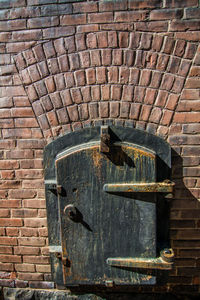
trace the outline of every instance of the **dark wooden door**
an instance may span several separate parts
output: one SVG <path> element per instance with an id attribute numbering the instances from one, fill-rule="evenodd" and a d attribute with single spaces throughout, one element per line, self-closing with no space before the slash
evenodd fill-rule
<path id="1" fill-rule="evenodd" d="M 66 285 L 95 284 L 109 284 L 110 281 L 116 284 L 155 284 L 155 276 L 149 276 L 143 272 L 128 269 L 109 266 L 106 262 L 107 258 L 124 257 L 139 257 L 143 258 L 156 257 L 156 201 L 153 193 L 144 194 L 140 193 L 104 192 L 103 185 L 109 183 L 156 182 L 156 162 L 154 153 L 138 147 L 132 144 L 120 143 L 112 144 L 112 148 L 109 154 L 103 154 L 99 152 L 99 143 L 91 143 L 83 144 L 77 147 L 73 147 L 62 153 L 56 160 L 57 178 L 57 184 L 62 186 L 62 192 L 59 197 L 59 206 L 61 226 L 62 249 L 64 258 L 66 258 L 66 264 L 64 267 L 64 278 Z M 69 218 L 69 208 L 72 207 L 73 218 Z"/>

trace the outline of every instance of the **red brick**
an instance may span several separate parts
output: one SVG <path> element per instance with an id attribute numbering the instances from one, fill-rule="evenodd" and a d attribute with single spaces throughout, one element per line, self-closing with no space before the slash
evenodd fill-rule
<path id="1" fill-rule="evenodd" d="M 30 87 L 29 85 L 26 89 L 26 91 L 31 102 L 38 99 L 38 97 L 35 87 L 30 85 Z"/>
<path id="2" fill-rule="evenodd" d="M 122 89 L 121 85 L 112 85 L 111 88 L 111 99 L 114 100 L 121 100 Z"/>
<path id="3" fill-rule="evenodd" d="M 90 1 L 89 3 L 85 2 L 81 3 L 73 3 L 73 11 L 74 13 L 89 12 L 94 12 L 98 11 L 97 3 L 96 2 L 92 2 Z"/>
<path id="4" fill-rule="evenodd" d="M 102 85 L 101 88 L 101 100 L 110 100 L 110 86 L 108 85 Z"/>
<path id="5" fill-rule="evenodd" d="M 113 65 L 122 65 L 122 52 L 123 54 L 122 50 L 116 49 L 114 49 L 113 52 Z"/>
<path id="6" fill-rule="evenodd" d="M 130 68 L 130 74 L 129 81 L 130 83 L 135 85 L 139 83 L 139 80 L 140 70 L 136 68 Z"/>
<path id="7" fill-rule="evenodd" d="M 169 30 L 172 31 L 184 31 L 188 30 L 188 29 L 192 31 L 193 30 L 199 30 L 200 28 L 200 21 L 198 20 L 175 20 L 170 23 L 170 25 Z"/>
<path id="8" fill-rule="evenodd" d="M 79 106 L 79 110 L 80 120 L 83 120 L 88 119 L 88 104 L 84 103 L 86 104 L 82 104 Z"/>
<path id="9" fill-rule="evenodd" d="M 74 86 L 75 84 L 74 78 L 72 73 L 70 72 L 66 72 L 64 76 L 65 76 L 66 87 L 70 88 Z"/>
<path id="10" fill-rule="evenodd" d="M 75 27 L 73 26 L 65 26 L 61 27 L 52 27 L 45 29 L 43 29 L 43 37 L 47 39 L 53 38 L 57 38 L 65 36 L 67 36 L 71 35 L 75 33 Z"/>
<path id="11" fill-rule="evenodd" d="M 27 200 L 26 199 L 22 202 L 24 203 L 24 207 L 33 208 L 45 208 L 46 206 L 45 200 L 34 199 L 33 201 L 33 199 Z"/>
<path id="12" fill-rule="evenodd" d="M 27 23 L 27 27 L 30 28 L 37 28 L 50 27 L 57 26 L 59 23 L 59 18 L 56 16 L 52 16 L 54 17 L 46 17 L 36 18 L 32 18 L 28 19 Z"/>
<path id="13" fill-rule="evenodd" d="M 113 13 L 111 12 L 105 12 L 103 13 L 92 13 L 88 14 L 88 23 L 96 23 L 94 24 L 103 23 L 109 23 L 113 21 Z"/>
<path id="14" fill-rule="evenodd" d="M 22 19 L 24 20 L 12 20 L 4 21 L 0 21 L 0 29 L 2 32 L 5 31 L 11 31 L 21 29 L 25 29 L 26 27 L 26 20 Z"/>
<path id="15" fill-rule="evenodd" d="M 79 120 L 78 112 L 77 107 L 76 105 L 72 106 L 68 106 L 67 109 L 70 120 L 74 122 Z"/>
<path id="16" fill-rule="evenodd" d="M 75 54 L 71 54 L 69 55 L 70 69 L 73 70 L 78 69 L 80 67 L 79 58 L 78 54 L 77 53 Z"/>
<path id="17" fill-rule="evenodd" d="M 164 54 L 160 54 L 158 58 L 157 67 L 158 70 L 165 71 L 169 60 L 169 56 Z M 176 59 L 175 57 L 174 59 Z M 173 60 L 172 61 L 173 63 Z"/>
<path id="18" fill-rule="evenodd" d="M 45 97 L 41 97 L 40 100 L 43 107 L 45 111 L 49 111 L 53 109 L 53 105 L 50 98 L 48 97 L 50 96 L 43 96 Z M 52 99 L 56 101 L 56 97 L 52 95 L 54 95 L 55 94 L 51 94 Z M 42 119 L 44 117 L 41 117 L 41 121 Z"/>
<path id="19" fill-rule="evenodd" d="M 10 227 L 6 228 L 6 234 L 9 236 L 19 236 L 19 226 L 18 228 L 16 227 L 17 228 L 13 227 Z M 12 254 L 12 251 L 11 252 Z"/>
<path id="20" fill-rule="evenodd" d="M 49 257 L 45 256 L 41 256 L 41 255 L 39 256 L 24 256 L 23 261 L 24 263 L 28 263 L 41 264 L 48 264 L 49 262 Z"/>
<path id="21" fill-rule="evenodd" d="M 0 253 L 3 254 L 12 254 L 12 247 L 4 246 L 0 246 Z"/>
<path id="22" fill-rule="evenodd" d="M 106 81 L 106 68 L 104 67 L 99 67 L 97 68 L 96 69 L 96 79 L 98 84 L 106 83 L 107 79 Z"/>
<path id="23" fill-rule="evenodd" d="M 91 66 L 100 66 L 101 64 L 101 60 L 100 51 L 98 50 L 92 50 L 90 53 L 91 62 Z"/>
<path id="24" fill-rule="evenodd" d="M 19 245 L 22 246 L 44 246 L 45 244 L 45 238 L 37 237 L 22 237 L 18 238 Z"/>
<path id="25" fill-rule="evenodd" d="M 199 33 L 198 31 L 194 32 L 196 31 L 189 31 L 187 32 L 179 32 L 175 33 L 175 37 L 179 39 L 184 39 L 190 41 L 199 41 L 200 39 Z"/>
<path id="26" fill-rule="evenodd" d="M 20 233 L 21 231 L 21 237 L 37 237 L 38 235 L 38 229 L 36 228 L 21 228 Z"/>
<path id="27" fill-rule="evenodd" d="M 62 100 L 62 101 L 65 107 L 66 106 L 72 104 L 72 101 L 70 92 L 67 88 L 66 90 L 64 90 L 60 93 Z"/>
<path id="28" fill-rule="evenodd" d="M 75 76 L 76 85 L 79 86 L 85 85 L 86 81 L 85 83 L 85 71 L 83 70 L 78 70 L 80 71 L 76 71 L 75 74 L 74 72 Z"/>
<path id="29" fill-rule="evenodd" d="M 13 117 L 30 117 L 34 116 L 32 109 L 33 108 L 12 108 L 11 111 Z"/>
<path id="30" fill-rule="evenodd" d="M 199 90 L 195 89 L 184 89 L 181 96 L 181 99 L 192 100 L 198 100 L 200 95 Z"/>
<path id="31" fill-rule="evenodd" d="M 21 256 L 13 255 L 2 255 L 1 253 L 0 258 L 1 262 L 3 262 L 7 263 L 9 260 L 9 262 L 20 263 L 21 261 Z"/>
<path id="32" fill-rule="evenodd" d="M 150 113 L 151 112 L 152 106 L 148 105 L 142 105 L 142 109 L 141 110 L 139 119 L 143 121 L 148 121 Z"/>
<path id="33" fill-rule="evenodd" d="M 42 39 L 42 30 L 38 29 L 34 29 L 36 30 L 29 30 L 17 31 L 12 33 L 12 41 L 20 41 L 24 40 L 25 41 L 31 40 L 35 39 L 33 40 L 38 40 Z"/>
<path id="34" fill-rule="evenodd" d="M 128 116 L 132 119 L 134 119 L 138 120 L 139 115 L 141 107 L 141 104 L 139 103 L 132 103 L 131 105 L 130 112 L 130 116 Z"/>
<path id="35" fill-rule="evenodd" d="M 10 210 L 8 209 L 0 209 L 0 217 L 3 218 L 1 217 L 6 218 L 10 217 Z"/>
<path id="36" fill-rule="evenodd" d="M 197 124 L 187 124 L 183 125 L 183 133 L 187 133 L 192 134 L 200 133 L 200 125 L 199 123 Z"/>
<path id="37" fill-rule="evenodd" d="M 108 66 L 111 65 L 112 56 L 111 55 L 111 50 L 109 49 L 105 49 L 107 50 L 103 50 L 101 51 L 102 57 L 102 63 L 104 66 Z"/>
<path id="38" fill-rule="evenodd" d="M 186 42 L 183 40 L 178 40 L 176 43 L 175 49 L 174 52 L 175 55 L 181 57 L 183 56 L 185 52 Z"/>
<path id="39" fill-rule="evenodd" d="M 17 245 L 17 238 L 13 237 L 0 237 L 0 245 L 14 245 L 12 246 Z"/>
<path id="40" fill-rule="evenodd" d="M 35 58 L 36 56 L 37 61 L 43 61 L 45 58 L 44 52 L 41 44 L 38 45 L 37 44 L 34 48 L 33 46 L 33 51 Z"/>
<path id="41" fill-rule="evenodd" d="M 184 78 L 178 77 L 176 77 L 174 82 L 173 87 L 171 91 L 175 93 L 180 93 L 182 90 L 184 83 Z"/>
<path id="42" fill-rule="evenodd" d="M 38 272 L 47 273 L 51 272 L 51 270 L 50 265 L 36 265 L 36 271 Z"/>
<path id="43" fill-rule="evenodd" d="M 97 103 L 90 103 L 89 106 L 89 113 L 90 119 L 97 119 L 98 117 L 98 107 Z"/>
<path id="44" fill-rule="evenodd" d="M 144 100 L 145 104 L 153 104 L 155 100 L 157 94 L 157 90 L 148 88 L 146 91 L 146 94 Z"/>
<path id="45" fill-rule="evenodd" d="M 142 70 L 140 77 L 140 85 L 144 86 L 148 86 L 150 82 L 151 78 L 151 71 L 149 70 Z"/>
<path id="46" fill-rule="evenodd" d="M 88 23 L 86 21 L 86 14 L 72 14 L 74 15 L 69 15 L 61 16 L 60 19 L 60 24 L 61 26 L 66 25 L 77 25 L 84 24 Z"/>
<path id="47" fill-rule="evenodd" d="M 144 87 L 136 86 L 134 90 L 134 100 L 137 102 L 143 102 L 143 101 L 145 94 L 145 89 Z"/>
<path id="48" fill-rule="evenodd" d="M 67 113 L 66 108 L 62 108 L 58 110 L 57 109 L 57 113 L 58 119 L 60 124 L 64 124 L 69 122 L 68 114 Z"/>
<path id="49" fill-rule="evenodd" d="M 200 88 L 200 78 L 188 78 L 186 82 L 185 88 L 193 89 L 198 88 Z"/>
<path id="50" fill-rule="evenodd" d="M 182 60 L 179 68 L 178 74 L 181 76 L 185 76 L 187 75 L 191 65 L 191 62 L 190 62 L 186 60 Z"/>
<path id="51" fill-rule="evenodd" d="M 127 3 L 122 1 L 111 2 L 109 1 L 107 2 L 100 2 L 99 5 L 99 11 L 109 11 L 122 10 L 126 10 L 127 8 Z"/>
<path id="52" fill-rule="evenodd" d="M 55 74 L 59 73 L 59 69 L 58 60 L 57 58 L 50 58 L 52 59 L 48 59 L 47 64 L 48 62 L 48 67 L 50 74 Z"/>
<path id="53" fill-rule="evenodd" d="M 119 78 L 120 83 L 128 83 L 129 79 L 129 75 L 130 73 L 129 68 L 125 67 L 120 67 Z"/>
<path id="54" fill-rule="evenodd" d="M 175 1 L 171 0 L 167 0 L 165 6 L 168 7 L 174 7 L 172 8 L 176 7 L 174 8 L 179 7 L 186 7 L 197 6 L 198 4 L 198 0 L 185 0 L 184 2 L 180 0 Z"/>
<path id="55" fill-rule="evenodd" d="M 147 16 L 147 12 L 145 11 L 128 11 L 124 12 L 116 12 L 115 15 L 115 22 L 128 22 L 141 21 L 145 20 Z"/>
<path id="56" fill-rule="evenodd" d="M 17 208 L 21 207 L 21 200 L 0 200 L 0 207 L 3 208 L 9 208 L 7 207 L 12 208 Z"/>
<path id="57" fill-rule="evenodd" d="M 25 127 L 33 128 L 34 127 L 38 127 L 38 125 L 37 121 L 33 118 L 22 118 L 18 119 L 15 119 L 15 126 L 18 127 L 24 128 Z"/>
<path id="58" fill-rule="evenodd" d="M 155 104 L 156 106 L 163 107 L 165 106 L 168 96 L 168 92 L 164 91 L 162 91 L 160 90 L 157 97 Z"/>
<path id="59" fill-rule="evenodd" d="M 107 102 L 100 102 L 99 105 L 99 114 L 101 118 L 108 118 L 109 116 L 109 103 Z"/>
<path id="60" fill-rule="evenodd" d="M 63 38 L 59 38 L 59 39 L 54 40 L 53 44 L 55 49 L 55 53 L 56 52 L 58 56 L 62 55 L 66 53 L 66 50 L 64 46 L 64 40 Z"/>
<path id="61" fill-rule="evenodd" d="M 5 169 L 10 170 L 19 168 L 19 162 L 16 160 L 0 160 L 0 169 Z"/>
<path id="62" fill-rule="evenodd" d="M 177 112 L 174 117 L 173 122 L 180 123 L 198 123 L 199 121 L 199 113 L 195 112 L 186 112 L 188 113 Z"/>
<path id="63" fill-rule="evenodd" d="M 71 94 L 73 102 L 79 104 L 82 102 L 82 96 L 80 91 L 81 90 L 77 88 L 73 88 L 72 90 L 71 88 Z"/>
<path id="64" fill-rule="evenodd" d="M 151 122 L 155 123 L 159 123 L 160 119 L 161 119 L 162 111 L 160 108 L 156 107 L 155 106 L 152 110 L 149 120 Z"/>
<path id="65" fill-rule="evenodd" d="M 129 114 L 130 107 L 130 103 L 126 102 L 122 102 L 120 108 L 120 118 L 128 118 Z"/>
<path id="66" fill-rule="evenodd" d="M 150 20 L 170 20 L 182 18 L 183 14 L 183 10 L 181 9 L 157 9 L 159 10 L 155 10 L 151 11 L 150 16 Z"/>
<path id="67" fill-rule="evenodd" d="M 161 121 L 161 124 L 164 125 L 169 126 L 170 123 L 173 115 L 173 111 L 165 110 L 164 109 L 163 114 Z"/>
<path id="68" fill-rule="evenodd" d="M 98 31 L 99 25 L 97 24 L 86 24 L 88 25 L 83 25 L 77 26 L 77 33 L 81 33 L 94 32 Z"/>
<path id="69" fill-rule="evenodd" d="M 129 2 L 129 8 L 132 9 L 141 9 L 145 8 L 143 9 L 150 8 L 159 8 L 161 6 L 161 2 L 158 0 L 150 0 L 152 1 L 146 0 L 132 0 L 130 1 Z"/>
<path id="70" fill-rule="evenodd" d="M 131 67 L 134 63 L 135 55 L 135 51 L 131 50 L 126 50 L 124 53 L 124 64 L 128 66 L 129 67 Z"/>
<path id="71" fill-rule="evenodd" d="M 87 87 L 82 87 L 81 89 L 82 99 L 83 97 L 83 102 L 90 102 L 91 100 L 91 94 L 90 87 L 86 86 Z"/>
<path id="72" fill-rule="evenodd" d="M 195 101 L 195 100 L 191 102 L 192 101 L 187 101 L 187 100 L 185 101 L 183 100 L 179 102 L 177 109 L 177 111 L 184 111 L 182 112 L 191 111 L 200 111 L 200 102 L 199 100 Z"/>
<path id="73" fill-rule="evenodd" d="M 33 264 L 15 264 L 15 268 L 17 272 L 35 272 L 35 265 Z"/>
<path id="74" fill-rule="evenodd" d="M 29 280 L 34 281 L 43 280 L 43 274 L 39 273 L 22 273 L 18 272 L 18 276 L 19 280 Z"/>
<path id="75" fill-rule="evenodd" d="M 98 48 L 106 48 L 108 45 L 108 41 L 107 32 L 98 32 L 97 34 Z"/>
<path id="76" fill-rule="evenodd" d="M 86 68 L 90 66 L 90 56 L 88 51 L 84 51 L 86 52 L 80 52 L 79 54 L 81 67 Z"/>
<path id="77" fill-rule="evenodd" d="M 76 34 L 75 39 L 76 43 L 76 47 L 78 51 L 81 51 L 86 49 L 85 36 L 85 34 Z"/>
<path id="78" fill-rule="evenodd" d="M 166 32 L 168 29 L 168 22 L 166 21 L 156 21 L 152 22 L 139 22 L 135 23 L 136 30 L 139 31 L 157 32 Z"/>
<path id="79" fill-rule="evenodd" d="M 174 110 L 178 102 L 179 98 L 179 96 L 174 94 L 170 94 L 168 98 L 168 100 L 166 106 L 167 109 Z"/>
<path id="80" fill-rule="evenodd" d="M 108 82 L 111 83 L 118 83 L 118 67 L 110 67 L 106 70 L 108 70 Z"/>
<path id="81" fill-rule="evenodd" d="M 31 150 L 10 150 L 12 151 L 8 151 L 6 154 L 6 158 L 9 159 L 19 159 L 24 158 L 22 159 L 29 158 L 33 158 L 33 151 Z"/>
<path id="82" fill-rule="evenodd" d="M 97 38 L 95 33 L 91 33 L 87 34 L 87 36 L 86 41 L 87 47 L 92 49 L 97 48 Z"/>
<path id="83" fill-rule="evenodd" d="M 120 106 L 119 102 L 110 102 L 110 117 L 113 118 L 117 118 L 119 115 L 119 106 Z"/>
<path id="84" fill-rule="evenodd" d="M 98 86 L 92 86 L 91 89 L 92 100 L 95 101 L 99 101 L 100 99 L 100 87 Z"/>
<path id="85" fill-rule="evenodd" d="M 133 97 L 133 93 L 134 87 L 130 85 L 125 85 L 123 86 L 122 99 L 124 101 L 132 101 Z"/>
<path id="86" fill-rule="evenodd" d="M 6 170 L 7 171 L 1 171 L 1 178 L 4 179 L 14 179 L 15 177 L 15 172 L 14 171 L 10 171 Z"/>
<path id="87" fill-rule="evenodd" d="M 114 31 L 109 31 L 108 34 L 108 47 L 114 48 L 117 47 L 117 33 Z"/>

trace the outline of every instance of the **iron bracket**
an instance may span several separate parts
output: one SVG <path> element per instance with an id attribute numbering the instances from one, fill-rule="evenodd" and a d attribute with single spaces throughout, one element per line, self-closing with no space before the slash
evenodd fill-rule
<path id="1" fill-rule="evenodd" d="M 62 192 L 62 187 L 61 185 L 57 185 L 57 182 L 54 180 L 47 180 L 46 179 L 45 184 L 48 190 L 52 191 L 54 194 L 55 192 L 60 195 Z"/>
<path id="2" fill-rule="evenodd" d="M 105 125 L 106 126 L 101 126 L 100 141 L 100 152 L 103 153 L 109 153 L 110 151 L 110 141 L 109 126 Z"/>

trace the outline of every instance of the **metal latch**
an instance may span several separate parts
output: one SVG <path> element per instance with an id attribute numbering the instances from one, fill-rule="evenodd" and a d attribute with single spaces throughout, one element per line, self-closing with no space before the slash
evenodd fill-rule
<path id="1" fill-rule="evenodd" d="M 123 258 L 119 257 L 113 258 L 108 258 L 106 261 L 107 264 L 112 267 L 118 267 L 134 269 L 134 268 L 149 269 L 153 269 L 168 270 L 172 269 L 174 256 L 174 253 L 172 249 L 165 249 L 160 253 L 160 257 L 156 258 Z"/>

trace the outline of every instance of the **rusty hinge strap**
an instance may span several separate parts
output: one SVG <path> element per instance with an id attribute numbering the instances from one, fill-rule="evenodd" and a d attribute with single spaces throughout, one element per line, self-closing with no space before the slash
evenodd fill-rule
<path id="1" fill-rule="evenodd" d="M 168 249 L 161 252 L 161 256 L 157 258 L 122 258 L 118 257 L 114 258 L 108 258 L 106 262 L 106 263 L 112 267 L 124 267 L 132 269 L 136 268 L 147 269 L 153 269 L 168 270 L 172 269 L 173 265 L 173 263 L 174 253 L 172 249 Z"/>
<path id="2" fill-rule="evenodd" d="M 154 183 L 120 183 L 104 184 L 103 189 L 106 192 L 149 192 L 153 192 L 172 193 L 175 184 L 172 182 L 162 182 L 156 183 L 152 182 Z"/>
<path id="3" fill-rule="evenodd" d="M 61 185 L 57 185 L 57 181 L 55 180 L 45 180 L 45 185 L 47 188 L 49 190 L 53 192 L 58 192 L 56 193 L 61 194 L 62 192 L 62 187 Z"/>
<path id="4" fill-rule="evenodd" d="M 110 141 L 109 126 L 105 125 L 106 126 L 101 126 L 100 139 L 100 152 L 103 153 L 109 153 L 110 151 Z"/>

